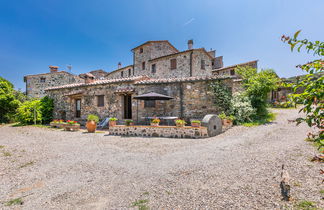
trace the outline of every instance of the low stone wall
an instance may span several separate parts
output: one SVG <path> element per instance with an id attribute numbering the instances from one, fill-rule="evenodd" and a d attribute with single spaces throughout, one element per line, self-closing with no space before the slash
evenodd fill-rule
<path id="1" fill-rule="evenodd" d="M 108 128 L 111 135 L 132 136 L 162 137 L 175 138 L 204 138 L 208 137 L 207 127 L 193 127 L 187 126 L 183 127 L 167 126 L 160 126 L 156 127 L 150 126 L 128 126 L 119 125 Z"/>

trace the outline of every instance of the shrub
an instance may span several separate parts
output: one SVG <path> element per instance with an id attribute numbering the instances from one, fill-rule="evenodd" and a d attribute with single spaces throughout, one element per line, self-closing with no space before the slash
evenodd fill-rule
<path id="1" fill-rule="evenodd" d="M 238 92 L 233 94 L 232 102 L 233 112 L 235 118 L 235 122 L 238 123 L 243 123 L 249 121 L 251 121 L 252 116 L 255 114 L 255 110 L 252 106 L 251 101 L 248 96 L 247 97 L 244 93 Z"/>
<path id="2" fill-rule="evenodd" d="M 52 99 L 47 96 L 45 96 L 40 100 L 41 104 L 40 111 L 41 111 L 42 121 L 43 124 L 47 124 L 51 122 L 53 120 L 53 116 L 54 104 L 53 99 Z"/>
<path id="3" fill-rule="evenodd" d="M 87 120 L 90 121 L 95 121 L 97 124 L 99 121 L 99 117 L 96 115 L 91 114 L 87 116 Z"/>
<path id="4" fill-rule="evenodd" d="M 192 120 L 191 123 L 199 123 L 200 125 L 201 121 L 199 120 Z"/>
<path id="5" fill-rule="evenodd" d="M 108 120 L 110 121 L 117 121 L 118 119 L 114 117 L 113 117 Z"/>
<path id="6" fill-rule="evenodd" d="M 40 123 L 42 120 L 41 105 L 41 101 L 39 100 L 34 100 L 30 101 L 26 101 L 19 107 L 17 111 L 17 116 L 16 114 L 18 121 L 22 124 L 30 124 L 35 123 L 33 124 Z"/>
<path id="7" fill-rule="evenodd" d="M 231 103 L 232 93 L 230 89 L 224 84 L 220 81 L 214 81 L 210 86 L 214 94 L 215 98 L 214 102 L 216 107 L 217 107 L 221 110 L 220 111 L 227 113 L 225 114 L 230 114 L 231 110 Z"/>
<path id="8" fill-rule="evenodd" d="M 0 123 L 6 123 L 13 120 L 11 119 L 13 119 L 18 107 L 19 107 L 20 103 L 20 101 L 16 99 L 15 94 L 14 87 L 12 83 L 1 77 L 0 78 Z"/>
<path id="9" fill-rule="evenodd" d="M 267 101 L 268 93 L 273 90 L 276 90 L 280 81 L 274 70 L 270 69 L 263 70 L 259 72 L 254 68 L 246 66 L 247 67 L 237 67 L 236 72 L 242 77 L 243 81 L 243 85 L 245 89 L 246 95 L 250 98 L 252 107 L 256 109 L 256 114 L 259 116 L 266 116 L 268 112 L 267 111 Z"/>

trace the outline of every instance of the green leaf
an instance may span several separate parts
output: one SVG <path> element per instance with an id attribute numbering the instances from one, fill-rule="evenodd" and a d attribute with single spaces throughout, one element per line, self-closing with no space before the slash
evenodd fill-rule
<path id="1" fill-rule="evenodd" d="M 294 35 L 294 39 L 297 39 L 298 36 L 301 31 L 300 29 L 299 31 L 297 31 Z"/>

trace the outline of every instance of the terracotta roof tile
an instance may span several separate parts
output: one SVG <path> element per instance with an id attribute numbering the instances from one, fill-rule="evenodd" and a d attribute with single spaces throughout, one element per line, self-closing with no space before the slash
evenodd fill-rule
<path id="1" fill-rule="evenodd" d="M 91 83 L 85 84 L 87 83 L 77 83 L 64 85 L 60 86 L 52 87 L 45 89 L 46 91 L 59 89 L 70 88 L 81 87 L 88 86 L 92 86 L 106 84 L 116 83 L 125 82 L 136 81 L 141 80 L 145 80 L 149 78 L 146 76 L 134 76 L 136 77 L 132 77 L 117 79 L 113 79 L 99 80 L 95 80 Z"/>
<path id="2" fill-rule="evenodd" d="M 193 77 L 179 78 L 175 78 L 157 79 L 149 79 L 135 82 L 135 85 L 147 84 L 151 84 L 168 83 L 184 82 L 201 81 L 205 81 L 219 79 L 225 79 L 229 78 L 234 79 L 232 78 L 237 78 L 236 76 L 220 75 L 214 75 L 212 76 L 205 76 Z"/>

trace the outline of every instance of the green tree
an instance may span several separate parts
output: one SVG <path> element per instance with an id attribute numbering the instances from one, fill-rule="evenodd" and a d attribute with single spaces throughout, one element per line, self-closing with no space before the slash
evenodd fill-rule
<path id="1" fill-rule="evenodd" d="M 53 119 L 53 114 L 54 104 L 53 99 L 52 99 L 47 96 L 45 96 L 40 100 L 41 104 L 40 110 L 41 112 L 42 118 L 42 122 L 43 124 L 47 124 L 51 122 Z"/>
<path id="2" fill-rule="evenodd" d="M 245 92 L 250 99 L 253 107 L 256 111 L 257 116 L 265 116 L 268 114 L 267 109 L 267 105 L 268 93 L 273 90 L 276 90 L 280 81 L 274 70 L 270 69 L 262 70 L 259 72 L 254 68 L 247 66 L 243 67 L 237 67 L 236 72 L 242 77 L 243 81 L 243 85 L 245 89 Z"/>
<path id="3" fill-rule="evenodd" d="M 215 97 L 215 101 L 214 102 L 216 106 L 221 110 L 218 111 L 223 112 L 227 115 L 231 114 L 232 110 L 231 109 L 231 104 L 232 94 L 230 89 L 224 84 L 220 81 L 214 81 L 210 86 L 213 92 Z"/>
<path id="4" fill-rule="evenodd" d="M 0 77 L 0 123 L 4 123 L 8 122 L 12 120 L 17 108 L 19 107 L 20 103 L 15 97 L 14 87 L 12 83 L 2 77 Z"/>
<path id="5" fill-rule="evenodd" d="M 33 124 L 40 123 L 42 120 L 41 105 L 41 101 L 39 100 L 29 100 L 31 101 L 26 101 L 23 103 L 21 105 L 18 109 L 17 112 L 17 117 L 18 121 L 22 124 Z"/>
<path id="6" fill-rule="evenodd" d="M 307 73 L 304 77 L 300 77 L 295 84 L 292 85 L 294 93 L 292 97 L 295 102 L 303 104 L 303 107 L 299 110 L 307 116 L 298 118 L 296 120 L 298 124 L 305 122 L 307 123 L 309 127 L 315 127 L 318 129 L 317 133 L 313 133 L 314 140 L 319 143 L 321 149 L 324 148 L 324 133 L 323 135 L 324 124 L 324 62 L 323 58 L 324 54 L 324 42 L 318 41 L 313 42 L 306 39 L 298 39 L 299 31 L 297 31 L 292 38 L 288 36 L 282 35 L 282 41 L 288 43 L 290 46 L 292 52 L 296 47 L 298 52 L 300 52 L 302 48 L 306 49 L 308 53 L 312 52 L 314 56 L 319 56 L 319 59 L 316 59 L 306 64 L 296 66 L 301 69 Z M 297 90 L 304 90 L 300 93 L 298 93 Z"/>

